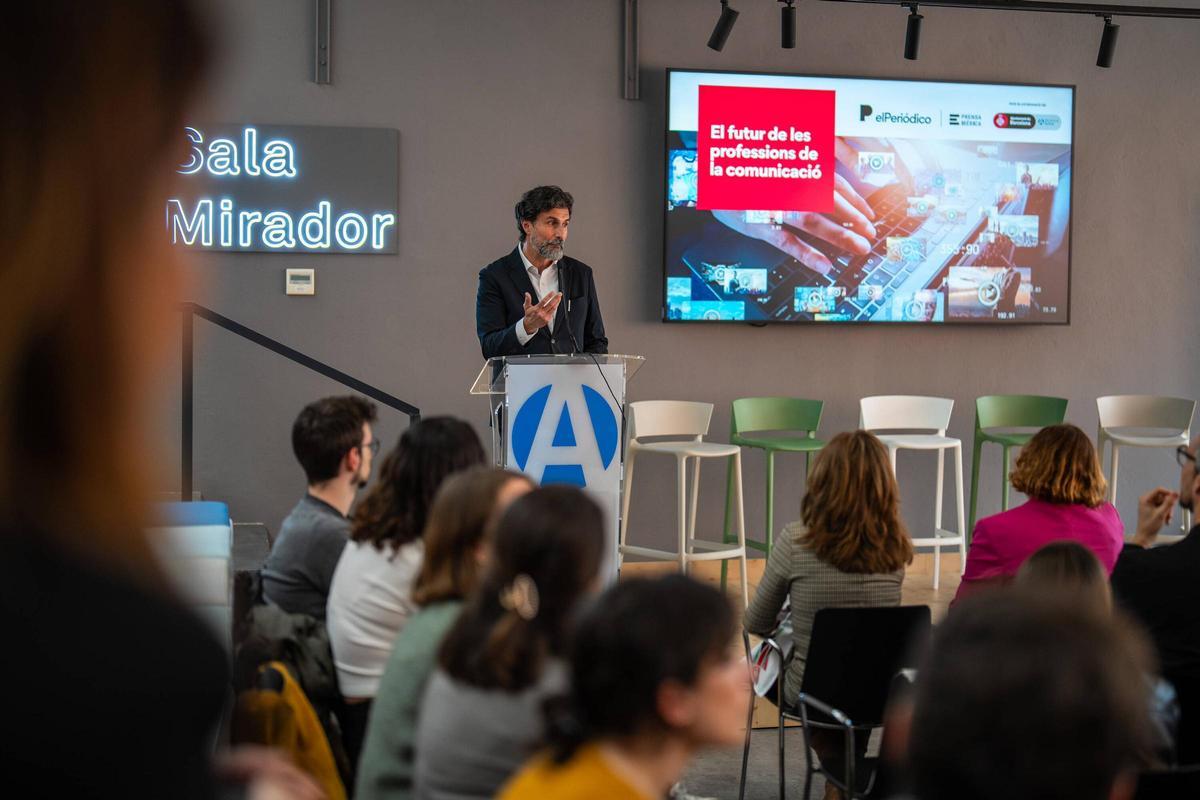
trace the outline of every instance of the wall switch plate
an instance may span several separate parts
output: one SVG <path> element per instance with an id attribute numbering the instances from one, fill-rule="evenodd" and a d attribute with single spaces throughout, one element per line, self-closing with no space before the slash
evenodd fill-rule
<path id="1" fill-rule="evenodd" d="M 315 295 L 315 270 L 311 268 L 290 268 L 286 270 L 285 291 L 287 295 Z"/>

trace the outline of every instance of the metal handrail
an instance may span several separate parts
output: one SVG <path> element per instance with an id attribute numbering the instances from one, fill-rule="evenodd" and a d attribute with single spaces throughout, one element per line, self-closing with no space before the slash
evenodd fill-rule
<path id="1" fill-rule="evenodd" d="M 182 417 L 181 440 L 181 500 L 191 501 L 193 477 L 193 339 L 194 317 L 198 316 L 219 327 L 343 385 L 384 405 L 407 415 L 412 423 L 419 420 L 420 412 L 418 408 L 361 380 L 328 365 L 197 303 L 188 302 L 180 305 L 182 316 Z"/>

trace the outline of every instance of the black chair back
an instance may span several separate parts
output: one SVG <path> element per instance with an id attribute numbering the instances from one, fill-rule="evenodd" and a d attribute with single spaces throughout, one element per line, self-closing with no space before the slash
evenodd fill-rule
<path id="1" fill-rule="evenodd" d="M 842 608 L 823 608 L 815 614 L 801 691 L 844 713 L 857 726 L 882 724 L 892 680 L 901 669 L 913 667 L 919 644 L 928 636 L 931 626 L 931 615 L 928 606 L 902 606 L 896 607 Z M 822 722 L 830 721 L 812 714 L 813 721 Z"/>
<path id="2" fill-rule="evenodd" d="M 1167 770 L 1142 772 L 1139 778 L 1134 800 L 1177 800 L 1200 797 L 1200 765 L 1192 765 Z"/>

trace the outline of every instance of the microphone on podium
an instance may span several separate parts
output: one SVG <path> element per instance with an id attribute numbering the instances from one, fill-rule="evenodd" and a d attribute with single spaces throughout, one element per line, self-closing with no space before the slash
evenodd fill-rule
<path id="1" fill-rule="evenodd" d="M 588 355 L 597 369 L 621 415 L 623 431 L 626 423 L 625 407 L 618 399 L 602 369 L 595 354 L 590 352 L 585 353 L 579 345 L 572 328 L 570 320 L 570 301 L 568 291 L 562 291 L 567 303 L 564 307 L 564 323 L 567 327 L 567 331 L 574 350 L 573 354 Z M 560 290 L 566 289 L 567 285 L 566 279 L 568 272 L 560 267 L 559 277 L 560 281 Z"/>
<path id="2" fill-rule="evenodd" d="M 565 303 L 564 310 L 564 320 L 570 340 L 574 349 L 572 354 L 582 354 L 583 352 L 577 341 L 572 328 L 570 320 L 570 300 L 567 292 L 563 291 Z M 560 267 L 559 275 L 560 281 L 560 290 L 566 289 L 566 273 L 568 272 Z"/>

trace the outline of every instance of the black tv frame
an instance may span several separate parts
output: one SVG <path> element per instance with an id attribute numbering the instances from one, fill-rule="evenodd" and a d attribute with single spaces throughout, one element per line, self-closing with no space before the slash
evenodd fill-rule
<path id="1" fill-rule="evenodd" d="M 667 67 L 665 71 L 665 101 L 663 115 L 663 164 L 659 187 L 665 194 L 669 165 L 670 107 L 671 73 L 694 73 L 867 80 L 912 83 L 947 83 L 951 84 L 1070 89 L 1071 93 L 1070 203 L 1067 228 L 1067 312 L 1065 321 L 1031 321 L 1027 320 L 970 322 L 964 320 L 939 322 L 897 321 L 869 323 L 840 320 L 817 321 L 813 320 L 673 320 L 668 318 L 667 280 L 667 206 L 665 195 L 661 198 L 663 221 L 663 236 L 660 281 L 660 321 L 665 324 L 682 325 L 686 324 L 763 327 L 773 326 L 846 326 L 855 328 L 874 329 L 898 326 L 932 328 L 955 327 L 1022 327 L 1067 326 L 1071 325 L 1072 297 L 1073 222 L 1075 202 L 1075 178 L 1076 106 L 1077 84 L 940 79 L 923 79 L 827 73 L 807 73 L 753 70 L 711 69 Z"/>

